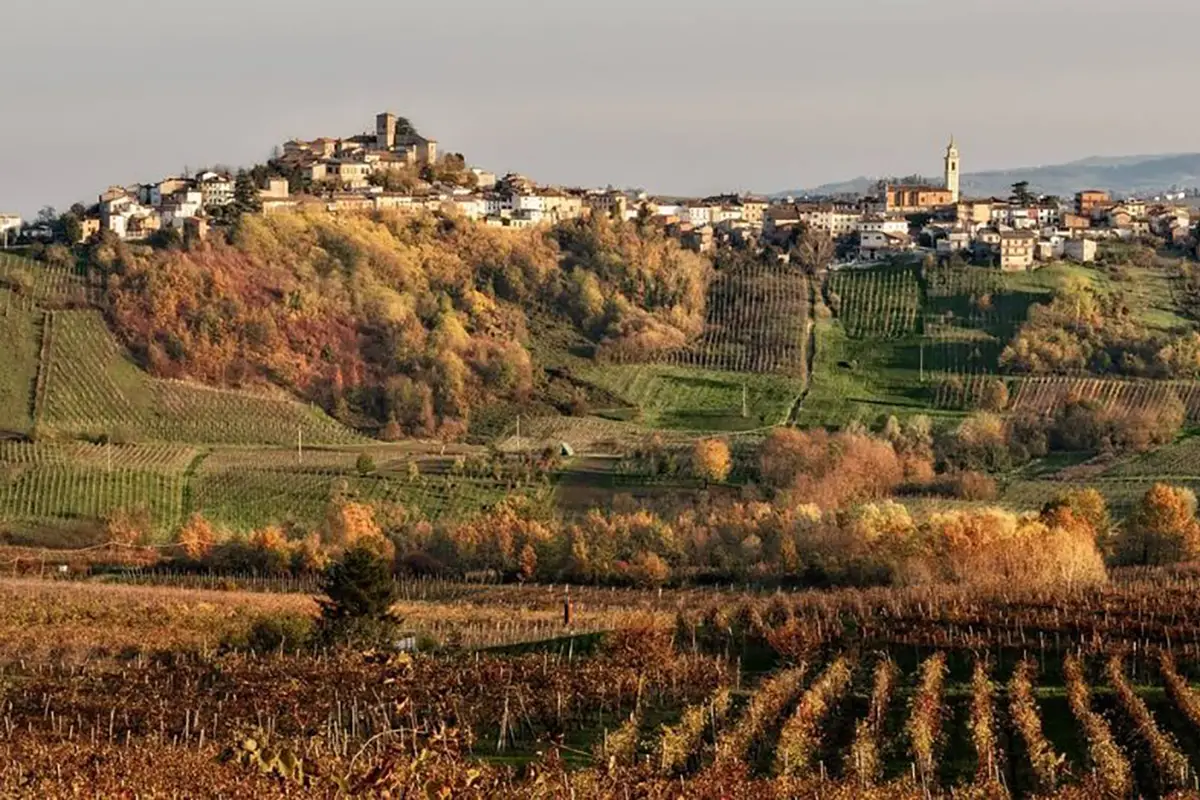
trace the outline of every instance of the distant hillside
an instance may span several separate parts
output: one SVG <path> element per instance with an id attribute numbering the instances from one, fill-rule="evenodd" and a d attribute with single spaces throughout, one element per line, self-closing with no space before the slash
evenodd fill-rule
<path id="1" fill-rule="evenodd" d="M 1033 191 L 1053 195 L 1068 196 L 1083 188 L 1106 189 L 1117 194 L 1138 194 L 1171 189 L 1200 187 L 1200 153 L 1111 157 L 1090 157 L 1064 164 L 967 173 L 963 177 L 963 193 L 977 196 L 1006 195 L 1014 182 L 1028 181 Z M 872 191 L 877 179 L 861 176 L 845 182 L 827 184 L 809 189 L 788 191 L 779 194 L 808 195 L 860 194 Z"/>

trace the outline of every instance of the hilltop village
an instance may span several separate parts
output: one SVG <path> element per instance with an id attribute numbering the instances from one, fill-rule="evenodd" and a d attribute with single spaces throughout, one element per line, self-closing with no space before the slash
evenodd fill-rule
<path id="1" fill-rule="evenodd" d="M 526 228 L 580 218 L 597 212 L 658 227 L 696 252 L 707 253 L 722 245 L 789 244 L 801 230 L 825 234 L 835 242 L 838 264 L 932 257 L 993 266 L 1005 271 L 1024 271 L 1055 260 L 1093 261 L 1099 240 L 1134 240 L 1152 237 L 1178 248 L 1193 249 L 1196 239 L 1190 207 L 1164 199 L 1117 198 L 1102 190 L 1082 188 L 1073 198 L 1037 195 L 1025 184 L 1015 184 L 1010 197 L 966 197 L 961 192 L 962 159 L 953 138 L 945 150 L 943 180 L 916 182 L 879 181 L 874 192 L 860 196 L 801 198 L 729 194 L 700 198 L 661 197 L 640 191 L 543 185 L 520 174 L 501 175 L 468 165 L 462 154 L 441 152 L 437 141 L 421 135 L 407 119 L 385 111 L 376 117 L 375 131 L 343 138 L 290 139 L 276 148 L 270 161 L 246 171 L 216 168 L 134 185 L 109 187 L 89 207 L 78 203 L 64 216 L 47 211 L 28 223 L 15 214 L 0 214 L 0 244 L 46 241 L 80 244 L 107 232 L 125 241 L 154 241 L 207 237 L 210 231 L 247 212 L 271 214 L 289 210 L 317 209 L 330 212 L 435 211 L 506 228 Z"/>

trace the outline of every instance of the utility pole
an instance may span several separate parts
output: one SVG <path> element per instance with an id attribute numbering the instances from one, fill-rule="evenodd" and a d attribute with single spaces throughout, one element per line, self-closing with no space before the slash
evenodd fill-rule
<path id="1" fill-rule="evenodd" d="M 297 449 L 298 463 L 302 463 L 302 425 L 298 425 L 297 434 Z"/>
<path id="2" fill-rule="evenodd" d="M 923 341 L 921 341 L 919 345 L 920 359 L 920 382 L 924 383 L 925 379 L 924 372 L 924 352 Z"/>
<path id="3" fill-rule="evenodd" d="M 748 391 L 747 384 L 743 382 L 742 389 L 742 418 L 748 418 Z"/>
<path id="4" fill-rule="evenodd" d="M 520 423 L 521 417 L 519 413 L 516 418 L 516 448 L 519 455 L 521 451 L 521 446 Z"/>

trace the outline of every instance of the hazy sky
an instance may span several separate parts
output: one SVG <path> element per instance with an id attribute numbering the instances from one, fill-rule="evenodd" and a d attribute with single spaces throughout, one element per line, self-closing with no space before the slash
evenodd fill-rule
<path id="1" fill-rule="evenodd" d="M 521 171 L 542 182 L 641 187 L 661 193 L 705 193 L 727 190 L 773 191 L 863 175 L 937 172 L 948 135 L 957 134 L 966 171 L 1063 161 L 1085 156 L 1198 150 L 1200 114 L 1190 82 L 1200 64 L 1193 40 L 1200 24 L 1198 0 L 602 0 L 322 0 L 0 0 L 0 72 L 7 88 L 0 99 L 0 209 L 32 213 L 42 205 L 92 201 L 107 184 L 143 181 L 209 163 L 243 164 L 266 159 L 274 145 L 289 138 L 353 134 L 373 127 L 374 113 L 388 108 L 411 118 L 421 131 L 488 169 Z"/>

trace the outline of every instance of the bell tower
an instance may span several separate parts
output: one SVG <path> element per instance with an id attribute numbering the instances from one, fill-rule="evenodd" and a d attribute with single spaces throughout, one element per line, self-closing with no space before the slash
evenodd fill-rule
<path id="1" fill-rule="evenodd" d="M 952 135 L 945 157 L 945 188 L 952 194 L 952 202 L 957 203 L 960 198 L 960 156 L 953 136 Z"/>

